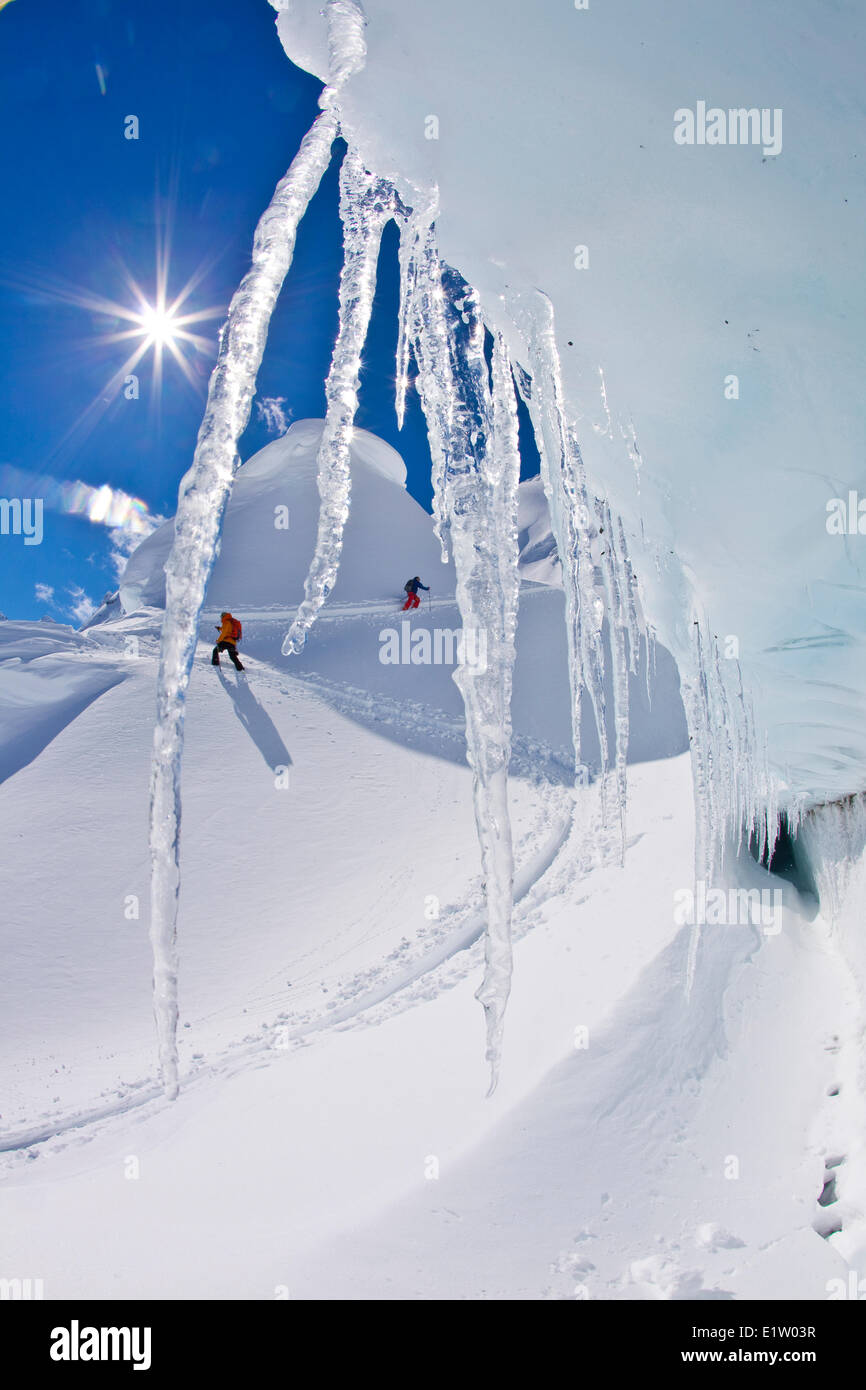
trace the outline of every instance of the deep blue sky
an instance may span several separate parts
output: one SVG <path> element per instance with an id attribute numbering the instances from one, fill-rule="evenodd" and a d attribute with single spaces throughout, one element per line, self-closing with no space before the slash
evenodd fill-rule
<path id="1" fill-rule="evenodd" d="M 157 412 L 149 357 L 140 364 L 141 399 L 127 402 L 120 393 L 97 420 L 75 426 L 124 361 L 132 345 L 100 343 L 100 335 L 120 326 L 100 314 L 56 300 L 50 289 L 60 281 L 96 296 L 135 307 L 122 270 L 124 266 L 150 299 L 154 295 L 157 228 L 172 221 L 169 299 L 203 263 L 210 267 L 183 310 L 225 307 L 247 266 L 255 224 L 317 111 L 318 81 L 289 64 L 275 33 L 275 13 L 265 0 L 210 0 L 207 6 L 158 0 L 82 0 L 50 8 L 15 0 L 0 11 L 0 188 L 0 465 L 122 490 L 142 499 L 153 513 L 173 514 L 179 480 L 191 461 L 221 318 L 198 329 L 213 345 L 191 359 L 200 383 L 195 393 L 168 358 Z M 337 207 L 338 143 L 331 168 L 300 228 L 293 265 L 274 316 L 258 384 L 259 397 L 283 396 L 293 419 L 324 414 L 324 388 L 336 327 L 341 238 Z M 67 621 L 78 590 L 97 602 L 116 582 L 106 530 L 84 519 L 46 510 L 44 543 L 25 547 L 21 537 L 0 535 L 0 611 L 15 619 L 50 613 Z M 398 433 L 393 407 L 397 293 L 396 228 L 390 226 L 384 241 L 377 299 L 367 348 L 358 423 L 394 444 L 407 462 L 410 492 L 429 506 L 429 452 L 417 397 L 410 393 L 406 427 Z M 239 450 L 245 460 L 272 437 L 254 413 Z M 139 117 L 139 140 L 124 139 L 124 117 Z M 37 584 L 54 589 L 54 604 L 36 598 Z M 0 472 L 0 496 L 14 495 Z"/>

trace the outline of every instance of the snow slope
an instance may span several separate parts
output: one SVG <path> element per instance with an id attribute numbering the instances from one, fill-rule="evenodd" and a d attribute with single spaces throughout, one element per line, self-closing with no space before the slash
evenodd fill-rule
<path id="1" fill-rule="evenodd" d="M 405 492 L 405 464 L 392 448 L 365 430 L 354 429 L 352 452 L 352 499 L 338 577 L 334 589 L 301 654 L 287 666 L 292 673 L 313 672 L 340 680 L 353 671 L 366 691 L 433 704 L 462 721 L 463 701 L 452 679 L 455 658 L 436 664 L 384 662 L 388 634 L 395 634 L 401 651 L 409 648 L 410 619 L 401 613 L 403 578 L 418 573 L 431 588 L 413 625 L 453 633 L 459 631 L 453 561 L 443 564 L 428 514 Z M 220 553 L 208 586 L 203 635 L 208 636 L 224 606 L 242 614 L 247 648 L 270 658 L 273 633 L 266 625 L 264 646 L 260 650 L 256 620 L 281 617 L 288 629 L 295 605 L 303 598 L 303 583 L 315 541 L 319 504 L 315 462 L 323 422 L 296 421 L 283 437 L 266 446 L 240 468 L 226 512 Z M 534 583 L 525 585 L 515 677 L 513 716 L 518 733 L 554 748 L 568 767 L 571 728 L 562 597 Z M 630 680 L 630 695 L 636 714 L 630 747 L 633 761 L 680 752 L 688 745 L 676 671 L 669 654 L 659 646 L 654 654 L 655 710 L 651 710 L 644 674 Z M 121 604 L 128 614 L 141 605 L 163 608 L 165 600 L 164 564 L 174 535 L 171 519 L 143 542 L 129 560 L 120 588 Z M 537 478 L 520 485 L 521 574 L 527 579 L 556 587 L 558 566 L 550 562 L 552 543 L 547 506 Z M 595 768 L 598 760 L 598 741 L 590 708 L 583 716 L 584 759 Z M 288 507 L 289 530 L 274 527 L 275 508 Z M 110 607 L 95 614 L 87 629 L 114 619 Z M 535 542 L 548 558 L 538 566 Z M 609 676 L 606 695 L 613 719 Z M 462 758 L 460 734 L 456 755 Z"/>
<path id="2" fill-rule="evenodd" d="M 592 1297 L 815 1296 L 847 1266 L 813 1229 L 832 1116 L 826 1092 L 839 1077 L 829 1038 L 839 1022 L 836 967 L 795 894 L 779 939 L 751 929 L 718 931 L 692 1008 L 681 994 L 687 931 L 673 922 L 669 903 L 692 869 L 690 775 L 686 756 L 634 766 L 628 872 L 597 828 L 593 787 L 569 839 L 570 792 L 556 778 L 556 763 L 518 746 L 511 786 L 518 855 L 517 965 L 500 1090 L 486 1102 L 478 984 L 482 915 L 468 781 L 451 715 L 309 672 L 299 680 L 278 655 L 282 619 L 254 619 L 250 672 L 249 686 L 209 670 L 204 642 L 189 696 L 182 909 L 182 1096 L 169 1106 L 155 1088 L 144 920 L 124 917 L 129 895 L 144 892 L 146 776 L 156 643 L 155 614 L 97 627 L 85 640 L 94 664 L 112 661 L 125 678 L 75 717 L 39 757 L 0 788 L 0 816 L 17 852 L 5 868 L 4 1015 L 10 1040 L 3 1061 L 5 1175 L 0 1193 L 3 1270 L 39 1269 L 48 1296 L 272 1297 L 284 1285 L 294 1297 L 573 1297 L 583 1283 Z M 726 1182 L 721 1167 L 730 1152 L 741 1155 L 742 1181 Z M 753 1058 L 785 1056 L 786 1085 L 772 1064 L 755 1068 Z M 750 861 L 736 867 L 740 882 L 766 881 Z M 289 763 L 289 789 L 276 789 L 273 767 Z M 368 641 L 363 609 L 355 640 Z M 82 661 L 77 649 L 51 659 Z"/>
<path id="3" fill-rule="evenodd" d="M 519 0 L 438 1 L 366 0 L 367 59 L 340 96 L 344 130 L 371 169 L 393 178 L 408 206 L 436 184 L 440 251 L 479 292 L 486 322 L 503 330 L 516 358 L 528 367 L 524 324 L 536 314 L 541 290 L 553 304 L 568 416 L 575 427 L 591 484 L 624 517 L 646 616 L 684 670 L 691 662 L 691 608 L 705 612 L 711 633 L 735 641 L 759 732 L 786 800 L 824 801 L 861 790 L 866 782 L 863 529 L 856 513 L 864 492 L 863 352 L 865 192 L 857 137 L 863 122 L 864 30 L 855 0 L 824 7 L 676 0 L 660 9 L 632 0 L 581 8 L 565 3 L 530 9 Z M 781 111 L 777 154 L 754 144 L 684 145 L 674 142 L 675 113 L 698 105 Z M 325 12 L 317 0 L 273 0 L 288 57 L 325 80 L 327 70 Z M 828 505 L 854 497 L 846 535 L 828 531 Z"/>
<path id="4" fill-rule="evenodd" d="M 4 857 L 1 1006 L 6 1042 L 0 1067 L 0 1276 L 36 1270 L 48 1297 L 655 1298 L 818 1297 L 863 1256 L 862 1195 L 856 1185 L 857 1082 L 851 1071 L 860 1016 L 849 970 L 814 903 L 786 885 L 778 935 L 751 926 L 710 929 L 691 1004 L 681 988 L 689 933 L 670 907 L 693 873 L 691 777 L 674 667 L 660 650 L 655 679 L 634 680 L 628 854 L 621 868 L 617 838 L 601 829 L 596 784 L 570 789 L 567 687 L 559 590 L 526 582 L 521 593 L 510 796 L 516 848 L 516 965 L 499 1090 L 488 1101 L 477 988 L 482 969 L 483 900 L 459 705 L 447 666 L 381 663 L 380 632 L 402 621 L 396 602 L 330 600 L 300 659 L 279 652 L 292 609 L 241 607 L 247 680 L 208 666 L 213 610 L 205 614 L 187 707 L 181 911 L 181 1095 L 168 1104 L 156 1081 L 147 938 L 146 796 L 160 611 L 154 607 L 77 632 L 34 624 L 0 625 L 0 685 L 24 746 L 43 708 L 16 694 L 44 680 L 57 721 L 30 762 L 9 770 L 0 788 L 0 828 L 15 853 Z M 458 622 L 454 601 L 444 596 L 410 620 L 416 633 Z M 827 1171 L 839 1173 L 842 1230 L 823 1239 L 835 1209 L 816 1204 Z M 767 877 L 748 858 L 728 865 L 733 884 L 766 887 Z M 245 521 L 262 530 L 275 492 L 263 488 Z M 358 546 L 400 544 L 377 520 Z M 405 496 L 393 475 L 385 505 Z"/>

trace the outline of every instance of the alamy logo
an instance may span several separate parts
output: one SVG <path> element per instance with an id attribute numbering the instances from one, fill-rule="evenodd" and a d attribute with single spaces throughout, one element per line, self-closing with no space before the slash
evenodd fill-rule
<path id="1" fill-rule="evenodd" d="M 40 545 L 43 538 L 43 499 L 0 498 L 0 535 L 24 535 L 24 545 Z"/>
<path id="2" fill-rule="evenodd" d="M 17 1301 L 40 1300 L 44 1299 L 44 1281 L 40 1278 L 0 1278 L 0 1301 Z"/>
<path id="3" fill-rule="evenodd" d="M 831 498 L 826 505 L 826 530 L 831 535 L 849 535 L 866 534 L 866 498 L 861 499 L 856 490 L 849 490 L 847 501 L 842 498 Z"/>
<path id="4" fill-rule="evenodd" d="M 72 1320 L 70 1327 L 55 1327 L 51 1333 L 50 1357 L 56 1361 L 132 1361 L 134 1370 L 149 1370 L 151 1365 L 151 1327 L 110 1327 L 80 1326 L 78 1320 Z"/>
<path id="5" fill-rule="evenodd" d="M 690 888 L 676 890 L 674 894 L 674 921 L 676 925 L 706 925 L 761 926 L 765 935 L 772 936 L 781 932 L 783 895 L 780 889 L 729 889 L 726 893 L 723 889 L 708 887 L 705 881 L 697 881 L 696 891 Z"/>
<path id="6" fill-rule="evenodd" d="M 680 145 L 762 145 L 764 156 L 777 156 L 782 150 L 782 108 L 709 108 L 704 100 L 696 102 L 696 110 L 680 108 L 674 112 L 674 141 Z"/>
<path id="7" fill-rule="evenodd" d="M 382 629 L 379 634 L 380 649 L 378 658 L 382 664 L 453 665 L 457 662 L 483 672 L 487 666 L 487 652 L 486 633 L 484 629 L 433 629 L 417 628 L 413 631 L 411 621 L 403 620 L 399 633 L 395 628 Z"/>
<path id="8" fill-rule="evenodd" d="M 847 1286 L 843 1278 L 832 1278 L 826 1282 L 825 1287 L 828 1299 L 832 1301 L 843 1300 L 862 1301 L 866 1300 L 866 1279 L 860 1279 L 855 1269 L 850 1269 L 848 1273 Z"/>

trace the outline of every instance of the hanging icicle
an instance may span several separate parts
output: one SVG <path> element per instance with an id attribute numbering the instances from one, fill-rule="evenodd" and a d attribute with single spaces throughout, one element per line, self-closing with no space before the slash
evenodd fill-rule
<path id="1" fill-rule="evenodd" d="M 448 524 L 445 500 L 446 440 L 453 425 L 455 402 L 449 394 L 450 333 L 445 311 L 445 298 L 442 286 L 434 221 L 438 206 L 434 193 L 401 224 L 400 259 L 401 278 L 400 297 L 404 343 L 398 345 L 398 375 L 402 362 L 407 363 L 410 344 L 415 355 L 419 374 L 417 383 L 427 423 L 432 465 L 431 479 L 433 491 L 432 511 L 434 532 L 440 545 L 443 564 L 448 560 Z M 403 402 L 398 394 L 398 417 L 402 423 Z M 424 361 L 417 360 L 419 351 L 423 353 Z"/>
<path id="2" fill-rule="evenodd" d="M 602 803 L 605 807 L 605 787 L 609 758 L 603 678 L 604 658 L 602 643 L 603 607 L 595 587 L 594 566 L 590 545 L 593 526 L 581 453 L 565 417 L 559 358 L 555 340 L 552 307 L 546 296 L 539 295 L 533 312 L 522 311 L 518 325 L 529 351 L 532 392 L 523 396 L 531 417 L 541 463 L 541 476 L 550 511 L 552 528 L 560 558 L 565 601 L 573 737 L 576 772 L 581 768 L 581 696 L 586 688 L 592 705 L 600 747 Z"/>
<path id="3" fill-rule="evenodd" d="M 703 618 L 692 618 L 692 657 L 681 673 L 681 690 L 689 732 L 695 808 L 695 881 L 709 889 L 722 872 L 729 846 L 736 848 L 754 836 L 759 861 L 773 854 L 780 824 L 778 784 L 768 768 L 766 749 L 757 745 L 752 708 L 745 698 L 738 659 L 720 655 L 719 645 Z M 692 928 L 687 962 L 686 989 L 690 993 L 694 980 L 703 922 L 696 921 Z"/>
<path id="4" fill-rule="evenodd" d="M 487 897 L 486 969 L 477 997 L 484 1007 L 487 1027 L 487 1056 L 491 1069 L 490 1093 L 495 1088 L 500 1060 L 505 1012 L 510 991 L 512 968 L 513 851 L 508 803 L 507 774 L 511 751 L 511 699 L 518 603 L 517 491 L 520 471 L 516 401 L 508 353 L 498 335 L 493 348 L 492 375 L 493 407 L 492 438 L 479 463 L 479 476 L 472 495 L 455 496 L 450 513 L 457 581 L 457 593 L 464 633 L 476 631 L 486 635 L 485 661 L 476 664 L 462 660 L 454 678 L 463 695 L 466 712 L 467 758 L 473 769 L 475 810 Z M 476 527 L 479 520 L 486 530 L 486 543 L 479 546 Z M 478 324 L 476 343 L 483 356 L 483 328 Z"/>
<path id="5" fill-rule="evenodd" d="M 487 922 L 485 977 L 477 996 L 485 1008 L 492 1091 L 497 1079 L 505 1009 L 510 988 L 513 855 L 507 796 L 507 775 L 511 744 L 510 702 L 518 592 L 517 499 L 519 460 L 516 402 L 508 355 L 500 338 L 493 344 L 492 385 L 485 350 L 485 330 L 474 293 L 450 272 L 446 290 L 429 206 L 403 228 L 402 290 L 406 329 L 418 370 L 417 387 L 427 424 L 433 467 L 435 523 L 442 544 L 448 535 L 454 558 L 463 635 L 459 666 L 454 677 L 463 697 L 466 716 L 467 759 L 473 770 L 473 799 L 486 888 Z"/>
<path id="6" fill-rule="evenodd" d="M 409 384 L 410 347 L 413 329 L 409 319 L 415 305 L 416 272 L 420 233 L 433 225 L 437 203 L 436 190 L 427 199 L 418 199 L 420 205 L 411 211 L 404 210 L 404 218 L 399 222 L 400 236 L 398 255 L 399 276 L 398 335 L 396 353 L 396 382 L 395 405 L 398 427 L 402 431 L 404 425 L 406 397 Z"/>
<path id="7" fill-rule="evenodd" d="M 430 439 L 440 540 L 448 533 L 453 547 L 462 627 L 455 676 L 466 710 L 467 759 L 473 771 L 473 796 L 487 897 L 486 971 L 478 996 L 485 1010 L 492 1091 L 496 1083 L 505 1010 L 510 988 L 513 855 L 507 796 L 507 774 L 511 748 L 510 704 L 518 593 L 517 490 L 520 472 L 516 402 L 508 354 L 501 339 L 494 344 L 491 376 L 485 353 L 485 329 L 472 291 L 464 285 L 445 287 L 429 207 L 424 214 L 406 215 L 401 238 L 401 333 L 397 364 L 407 363 L 410 346 L 418 366 L 418 387 Z M 359 365 L 373 296 L 375 266 L 382 226 L 395 209 L 394 192 L 372 178 L 349 152 L 341 205 L 346 226 L 346 263 L 341 283 L 340 329 L 328 384 L 328 418 L 319 453 L 321 512 L 319 534 L 304 601 L 282 648 L 285 654 L 298 652 L 337 574 L 349 496 L 349 438 L 357 403 Z"/>
<path id="8" fill-rule="evenodd" d="M 501 338 L 493 343 L 493 392 L 485 350 L 485 330 L 473 292 L 467 286 L 450 284 L 446 293 L 433 230 L 426 229 L 409 312 L 420 395 L 434 454 L 441 460 L 441 506 L 454 557 L 463 639 L 455 680 L 463 696 L 466 718 L 467 759 L 473 771 L 473 797 L 485 884 L 487 919 L 485 976 L 477 995 L 485 1010 L 491 1093 L 496 1085 L 512 966 L 513 851 L 507 793 L 507 774 L 511 748 L 510 706 L 518 597 L 517 491 L 519 472 L 517 413 L 510 363 Z"/>
<path id="9" fill-rule="evenodd" d="M 251 266 L 232 299 L 209 386 L 208 398 L 191 468 L 181 482 L 175 524 L 175 538 L 166 567 L 166 605 L 161 642 L 152 769 L 150 825 L 151 881 L 150 937 L 154 964 L 154 1003 L 161 1074 L 166 1095 L 173 1099 L 178 1093 L 176 924 L 180 881 L 179 848 L 181 816 L 180 776 L 182 759 L 184 704 L 197 638 L 199 615 L 238 461 L 237 443 L 248 421 L 271 314 L 292 258 L 298 225 L 330 161 L 332 144 L 338 132 L 338 99 L 341 86 L 365 60 L 363 12 L 355 0 L 327 0 L 332 82 L 319 97 L 322 109 L 256 228 Z"/>
<path id="10" fill-rule="evenodd" d="M 601 541 L 600 563 L 607 600 L 608 638 L 611 656 L 615 734 L 614 745 L 615 775 L 620 843 L 620 862 L 624 863 L 626 843 L 627 760 L 629 736 L 629 672 L 634 669 L 634 658 L 628 609 L 630 596 L 627 591 L 628 576 L 616 547 L 614 530 L 609 505 L 605 501 L 597 503 L 598 528 Z"/>
<path id="11" fill-rule="evenodd" d="M 339 330 L 326 387 L 327 413 L 318 455 L 319 529 L 302 602 L 282 650 L 298 653 L 337 577 L 350 498 L 350 456 L 363 350 L 370 322 L 382 230 L 392 216 L 400 223 L 400 300 L 396 365 L 398 424 L 402 427 L 412 358 L 433 461 L 433 521 L 444 559 L 453 550 L 463 634 L 455 677 L 465 705 L 467 751 L 487 899 L 486 967 L 477 996 L 484 1006 L 492 1089 L 496 1082 L 510 981 L 513 860 L 507 782 L 511 745 L 510 705 L 518 597 L 517 497 L 519 460 L 515 380 L 532 420 L 564 588 L 576 782 L 582 780 L 581 703 L 585 691 L 593 711 L 599 741 L 601 808 L 606 818 L 611 779 L 625 854 L 629 678 L 638 671 L 640 640 L 644 637 L 648 686 L 652 683 L 653 634 L 640 615 L 622 520 L 589 493 L 579 443 L 566 414 L 551 304 L 537 294 L 530 310 L 517 299 L 515 325 L 526 346 L 529 371 L 511 363 L 504 339 L 497 333 L 491 347 L 475 293 L 440 262 L 435 225 L 439 199 L 435 189 L 405 209 L 391 183 L 369 172 L 351 147 L 340 172 L 345 253 L 340 285 Z M 191 469 L 181 484 L 174 545 L 168 561 L 152 779 L 151 828 L 154 994 L 162 1074 L 167 1095 L 177 1095 L 177 959 L 175 933 L 179 887 L 180 780 L 184 702 L 196 640 L 198 619 L 238 461 L 237 442 L 247 422 L 271 313 L 292 257 L 296 228 L 327 166 L 337 132 L 339 88 L 365 61 L 363 12 L 356 0 L 327 0 L 331 81 L 320 99 L 322 110 L 258 226 L 251 268 L 232 300 Z M 693 664 L 682 683 L 690 731 L 696 806 L 696 873 L 709 880 L 721 865 L 724 841 L 734 828 L 760 826 L 761 850 L 771 847 L 775 812 L 771 779 L 756 757 L 753 721 L 741 688 L 731 689 L 717 649 L 695 623 Z M 611 750 L 605 692 L 605 608 L 613 694 L 613 745 Z M 691 943 L 688 976 L 694 977 L 698 932 Z"/>
<path id="12" fill-rule="evenodd" d="M 349 148 L 342 164 L 340 183 L 340 213 L 344 231 L 344 258 L 339 291 L 339 328 L 326 387 L 326 420 L 316 460 L 320 506 L 316 547 L 305 583 L 305 596 L 282 646 L 283 655 L 296 654 L 303 649 L 307 634 L 336 580 L 349 508 L 351 483 L 350 448 L 357 407 L 362 353 L 366 340 L 376 285 L 376 272 L 383 229 L 396 210 L 392 186 L 368 172 L 356 153 Z"/>

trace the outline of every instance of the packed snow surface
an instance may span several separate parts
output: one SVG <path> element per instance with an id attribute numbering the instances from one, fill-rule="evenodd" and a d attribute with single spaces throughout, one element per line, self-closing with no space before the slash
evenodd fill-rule
<path id="1" fill-rule="evenodd" d="M 36 1271 L 50 1297 L 301 1297 L 638 1298 L 825 1297 L 829 1279 L 846 1279 L 864 1253 L 858 1064 L 859 996 L 846 947 L 857 941 L 863 827 L 853 810 L 813 825 L 818 878 L 832 876 L 835 935 L 812 899 L 786 883 L 774 932 L 750 925 L 708 927 L 691 1003 L 682 989 L 691 928 L 671 908 L 693 878 L 693 816 L 687 734 L 674 665 L 664 649 L 631 680 L 629 841 L 623 870 L 617 833 L 602 829 L 596 782 L 574 789 L 562 590 L 526 581 L 520 588 L 508 801 L 514 840 L 514 975 L 498 1090 L 487 1100 L 482 1018 L 474 996 L 483 972 L 484 900 L 455 664 L 412 662 L 413 649 L 461 620 L 451 591 L 435 587 L 430 608 L 403 618 L 400 526 L 410 503 L 395 465 L 355 538 L 361 550 L 390 554 L 395 581 L 389 597 L 328 602 L 299 657 L 279 652 L 294 607 L 235 608 L 243 620 L 246 681 L 208 664 L 220 597 L 207 599 L 187 701 L 179 1099 L 165 1102 L 156 1075 L 147 936 L 147 778 L 162 609 L 152 607 L 76 632 L 53 624 L 4 622 L 0 628 L 0 697 L 4 711 L 0 829 L 11 851 L 4 860 L 0 1180 L 1 1274 Z M 270 445 L 240 470 L 263 487 L 245 506 L 251 525 L 270 526 L 273 494 L 303 473 L 294 506 L 315 518 L 317 431 L 311 427 L 305 455 Z M 727 866 L 731 888 L 766 893 L 768 876 L 746 857 Z M 391 633 L 406 660 L 380 660 Z M 598 766 L 588 716 L 584 753 Z M 836 1199 L 818 1204 L 830 1175 Z"/>
<path id="2" fill-rule="evenodd" d="M 783 927 L 775 937 L 751 927 L 713 929 L 690 1007 L 681 988 L 689 930 L 673 921 L 671 901 L 693 875 L 689 754 L 632 764 L 629 856 L 623 872 L 616 838 L 601 833 L 592 786 L 579 792 L 587 836 L 570 836 L 569 752 L 523 734 L 533 690 L 558 670 L 561 728 L 569 736 L 565 663 L 537 664 L 562 632 L 561 593 L 531 587 L 522 594 L 517 675 L 510 804 L 515 843 L 515 971 L 498 1091 L 487 1101 L 482 1019 L 474 995 L 483 969 L 483 899 L 459 699 L 447 669 L 370 661 L 396 614 L 348 604 L 318 623 L 296 670 L 279 655 L 285 614 L 245 618 L 247 684 L 210 668 L 206 622 L 188 695 L 180 991 L 181 1096 L 169 1105 L 156 1082 L 146 926 L 146 792 L 160 613 L 153 609 L 46 647 L 36 625 L 3 624 L 1 652 L 23 652 L 22 666 L 0 665 L 8 686 L 42 662 L 58 696 L 88 674 L 104 688 L 0 787 L 3 892 L 2 1273 L 38 1271 L 48 1297 L 274 1297 L 282 1287 L 299 1297 L 818 1298 L 863 1255 L 856 1196 L 843 1190 L 852 1154 L 854 1005 L 847 976 L 815 907 L 786 887 Z M 632 712 L 639 736 L 663 750 L 677 709 L 675 685 L 656 689 L 654 711 Z M 824 1210 L 816 1200 L 829 1162 L 839 1175 L 840 1203 Z M 767 876 L 747 859 L 733 870 L 738 886 L 765 889 Z M 824 1241 L 816 1228 L 845 1202 L 844 1230 Z M 457 608 L 443 602 L 423 625 L 456 624 Z"/>

